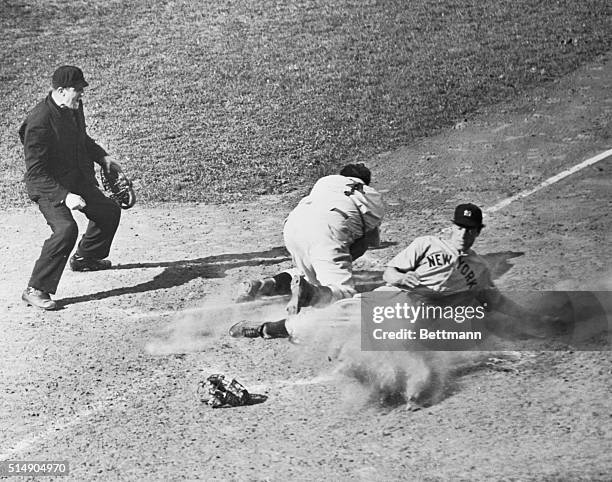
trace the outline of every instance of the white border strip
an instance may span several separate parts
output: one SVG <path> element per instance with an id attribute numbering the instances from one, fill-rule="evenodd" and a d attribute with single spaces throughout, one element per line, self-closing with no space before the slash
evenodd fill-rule
<path id="1" fill-rule="evenodd" d="M 612 149 L 610 149 L 601 153 L 574 166 L 544 181 L 535 187 L 521 192 L 506 199 L 501 201 L 494 205 L 484 210 L 487 213 L 495 212 L 505 207 L 516 200 L 526 197 L 548 186 L 553 184 L 566 177 L 586 167 L 596 163 L 612 155 Z"/>

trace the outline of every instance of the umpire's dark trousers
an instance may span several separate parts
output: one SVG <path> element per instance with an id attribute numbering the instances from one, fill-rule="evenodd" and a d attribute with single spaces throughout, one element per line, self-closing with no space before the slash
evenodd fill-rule
<path id="1" fill-rule="evenodd" d="M 78 228 L 71 211 L 63 204 L 56 206 L 49 200 L 41 198 L 37 201 L 39 208 L 46 220 L 52 231 L 52 235 L 44 243 L 40 257 L 36 262 L 29 282 L 29 286 L 48 293 L 54 294 L 57 289 L 61 276 L 78 236 Z M 82 257 L 101 259 L 106 258 L 109 254 L 112 242 L 119 224 L 121 209 L 115 202 L 108 198 L 95 186 L 89 185 L 73 191 L 85 200 L 86 207 L 81 210 L 89 220 L 88 226 L 75 252 Z"/>

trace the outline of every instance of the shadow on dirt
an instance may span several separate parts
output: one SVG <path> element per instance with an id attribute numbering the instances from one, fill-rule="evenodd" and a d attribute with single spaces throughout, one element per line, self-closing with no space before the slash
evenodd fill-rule
<path id="1" fill-rule="evenodd" d="M 212 264 L 223 269 L 229 269 L 244 266 L 250 266 L 264 264 L 275 264 L 264 262 L 271 259 L 277 262 L 289 260 L 289 254 L 284 247 L 275 247 L 266 251 L 249 253 L 236 253 L 211 256 L 189 260 L 184 260 L 164 262 L 135 263 L 115 265 L 110 269 L 115 270 L 145 268 L 155 268 L 162 267 L 173 268 L 182 267 L 188 269 L 194 267 L 199 267 Z"/>
<path id="2" fill-rule="evenodd" d="M 152 280 L 135 285 L 74 297 L 57 300 L 60 309 L 68 305 L 95 300 L 99 300 L 112 297 L 180 286 L 196 278 L 223 278 L 227 270 L 247 266 L 273 265 L 291 260 L 284 247 L 275 247 L 266 251 L 249 253 L 224 254 L 194 259 L 164 262 L 136 263 L 114 266 L 112 270 L 165 267 L 163 272 L 155 276 Z"/>
<path id="3" fill-rule="evenodd" d="M 384 249 L 393 246 L 395 246 L 399 243 L 395 241 L 381 241 L 380 245 L 375 247 L 370 247 L 369 246 L 368 251 L 372 251 Z"/>
<path id="4" fill-rule="evenodd" d="M 522 256 L 526 253 L 522 252 L 504 251 L 506 252 L 492 253 L 481 255 L 489 266 L 491 271 L 492 279 L 497 279 L 510 270 L 514 265 L 508 262 L 507 260 Z"/>
<path id="5" fill-rule="evenodd" d="M 214 407 L 214 409 L 232 409 L 239 408 L 247 406 L 257 405 L 266 402 L 269 396 L 262 394 L 257 394 L 251 393 L 247 402 L 237 405 L 226 404 Z"/>
<path id="6" fill-rule="evenodd" d="M 249 406 L 250 405 L 255 405 L 263 403 L 268 399 L 268 395 L 250 393 L 250 396 L 249 401 L 245 405 Z"/>

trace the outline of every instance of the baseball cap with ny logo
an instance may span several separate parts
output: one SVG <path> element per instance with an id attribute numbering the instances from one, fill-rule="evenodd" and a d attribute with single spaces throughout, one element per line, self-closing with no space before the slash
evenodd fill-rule
<path id="1" fill-rule="evenodd" d="M 477 206 L 471 203 L 459 204 L 455 209 L 453 221 L 456 224 L 463 227 L 470 228 L 483 227 L 482 221 L 483 217 L 481 209 Z"/>

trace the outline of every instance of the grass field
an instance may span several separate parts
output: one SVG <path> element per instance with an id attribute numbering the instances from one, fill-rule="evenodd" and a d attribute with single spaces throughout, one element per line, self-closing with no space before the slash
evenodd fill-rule
<path id="1" fill-rule="evenodd" d="M 550 82 L 610 48 L 612 8 L 607 0 L 571 1 L 508 0 L 494 1 L 457 0 L 441 1 L 306 0 L 295 2 L 244 0 L 196 3 L 189 1 L 62 1 L 25 0 L 0 3 L 1 53 L 0 136 L 0 198 L 4 206 L 27 203 L 21 179 L 24 167 L 16 131 L 24 116 L 47 91 L 50 74 L 59 64 L 80 64 L 90 82 L 84 105 L 91 135 L 116 156 L 136 182 L 141 201 L 191 201 L 220 202 L 301 189 L 318 176 L 332 171 L 345 162 L 368 159 L 468 117 L 480 108 L 520 95 L 535 84 Z"/>

